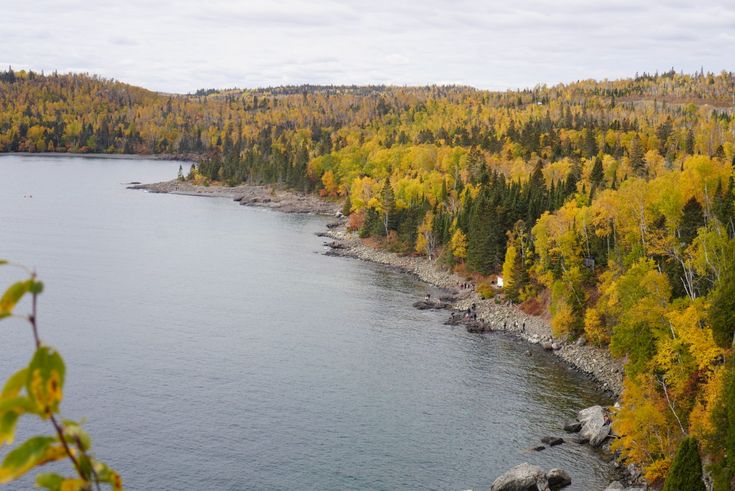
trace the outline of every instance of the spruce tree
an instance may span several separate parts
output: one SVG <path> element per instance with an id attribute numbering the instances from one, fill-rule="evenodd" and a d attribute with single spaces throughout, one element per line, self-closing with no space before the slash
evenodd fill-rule
<path id="1" fill-rule="evenodd" d="M 704 491 L 706 490 L 702 477 L 702 467 L 697 440 L 692 437 L 686 437 L 682 441 L 677 452 L 664 485 L 661 491 Z"/>
<path id="2" fill-rule="evenodd" d="M 714 484 L 714 491 L 730 491 L 735 483 L 735 357 L 731 357 L 726 368 L 723 387 L 724 391 L 721 398 L 713 412 L 712 419 L 716 431 L 711 445 L 717 449 L 719 454 L 712 468 L 712 472 Z"/>
<path id="3" fill-rule="evenodd" d="M 381 193 L 382 219 L 386 237 L 390 230 L 396 230 L 398 225 L 398 219 L 394 192 L 390 183 L 390 179 L 386 177 Z"/>
<path id="4" fill-rule="evenodd" d="M 630 163 L 631 167 L 637 176 L 646 176 L 648 172 L 644 158 L 644 152 L 643 145 L 637 133 L 631 141 L 629 152 Z"/>
<path id="5" fill-rule="evenodd" d="M 733 192 L 735 189 L 735 177 L 731 176 L 727 188 L 723 189 L 721 182 L 718 185 L 715 202 L 713 206 L 713 212 L 715 216 L 726 229 L 730 237 L 735 237 L 735 196 Z"/>
<path id="6" fill-rule="evenodd" d="M 483 274 L 487 274 L 491 273 L 495 261 L 492 255 L 492 234 L 499 232 L 493 228 L 492 219 L 494 212 L 489 194 L 486 189 L 483 189 L 475 202 L 470 216 L 469 225 L 469 235 L 467 255 L 467 265 L 471 270 Z"/>
<path id="7" fill-rule="evenodd" d="M 711 294 L 711 303 L 709 311 L 709 319 L 715 341 L 722 347 L 727 348 L 735 345 L 735 265 L 731 261 L 722 273 L 715 289 Z M 730 258 L 735 257 L 735 240 L 731 240 L 726 251 Z"/>
<path id="8" fill-rule="evenodd" d="M 678 229 L 680 242 L 684 245 L 690 245 L 697 235 L 699 227 L 703 227 L 705 223 L 703 210 L 701 204 L 697 201 L 695 197 L 691 197 L 686 203 L 682 211 L 682 218 Z"/>
<path id="9" fill-rule="evenodd" d="M 604 177 L 604 172 L 602 158 L 598 155 L 595 159 L 592 170 L 591 169 L 590 179 L 591 183 L 596 187 L 600 187 L 603 183 Z"/>

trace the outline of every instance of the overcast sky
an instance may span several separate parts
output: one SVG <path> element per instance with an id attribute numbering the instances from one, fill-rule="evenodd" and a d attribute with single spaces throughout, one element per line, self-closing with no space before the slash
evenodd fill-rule
<path id="1" fill-rule="evenodd" d="M 189 92 L 201 88 L 252 87 L 289 84 L 404 84 L 413 85 L 455 83 L 493 89 L 517 88 L 590 78 L 614 78 L 672 68 L 686 71 L 735 69 L 735 0 L 676 0 L 672 1 L 632 0 L 508 0 L 504 2 L 465 0 L 236 0 L 0 0 L 0 66 L 49 71 L 93 73 L 160 91 Z"/>

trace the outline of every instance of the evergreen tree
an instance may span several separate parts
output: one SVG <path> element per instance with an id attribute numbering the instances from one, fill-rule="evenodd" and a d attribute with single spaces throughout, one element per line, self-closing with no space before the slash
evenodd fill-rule
<path id="1" fill-rule="evenodd" d="M 712 416 L 713 425 L 716 429 L 712 445 L 717 450 L 718 458 L 712 467 L 714 484 L 714 491 L 729 491 L 735 488 L 735 357 L 731 356 L 727 366 L 723 385 L 724 392 Z"/>
<path id="2" fill-rule="evenodd" d="M 489 274 L 492 266 L 489 258 L 490 250 L 491 233 L 493 233 L 490 217 L 493 211 L 486 192 L 484 188 L 473 205 L 469 222 L 469 234 L 467 256 L 467 266 L 472 270 L 485 274 Z"/>
<path id="3" fill-rule="evenodd" d="M 595 138 L 595 134 L 594 130 L 589 128 L 585 128 L 584 132 L 583 143 L 583 150 L 582 155 L 588 158 L 596 154 L 598 151 L 597 143 Z"/>
<path id="4" fill-rule="evenodd" d="M 636 134 L 632 140 L 630 145 L 629 154 L 631 168 L 632 168 L 636 175 L 641 176 L 646 176 L 648 172 L 644 158 L 644 149 L 641 141 L 637 134 Z"/>
<path id="5" fill-rule="evenodd" d="M 529 281 L 529 270 L 531 259 L 529 239 L 525 224 L 521 219 L 514 225 L 513 230 L 508 232 L 508 241 L 506 249 L 505 260 L 502 271 L 503 272 L 504 290 L 509 298 L 514 301 L 520 300 L 520 294 Z"/>
<path id="6" fill-rule="evenodd" d="M 735 190 L 735 177 L 731 176 L 728 183 L 727 189 L 723 189 L 721 182 L 718 182 L 718 186 L 716 194 L 716 198 L 713 207 L 713 212 L 715 216 L 726 229 L 731 237 L 735 237 L 735 196 L 733 193 Z"/>
<path id="7" fill-rule="evenodd" d="M 602 186 L 604 179 L 604 172 L 602 158 L 598 155 L 595 159 L 592 170 L 591 169 L 590 179 L 591 183 L 596 187 Z"/>
<path id="8" fill-rule="evenodd" d="M 382 222 L 384 227 L 385 235 L 387 236 L 390 230 L 396 230 L 398 225 L 398 219 L 394 192 L 390 183 L 390 179 L 386 177 L 381 193 Z"/>
<path id="9" fill-rule="evenodd" d="M 677 452 L 664 485 L 661 491 L 704 491 L 706 490 L 702 477 L 702 467 L 697 440 L 692 437 L 686 437 L 682 441 Z"/>
<path id="10" fill-rule="evenodd" d="M 731 260 L 726 266 L 714 291 L 712 292 L 711 303 L 709 311 L 709 319 L 715 341 L 722 347 L 728 348 L 735 345 L 735 263 Z M 726 253 L 732 258 L 735 257 L 735 240 L 730 240 Z"/>
<path id="11" fill-rule="evenodd" d="M 692 242 L 697 235 L 699 228 L 705 225 L 704 214 L 701 204 L 693 197 L 688 200 L 683 209 L 682 216 L 678 231 L 681 244 L 687 246 L 692 243 Z"/>

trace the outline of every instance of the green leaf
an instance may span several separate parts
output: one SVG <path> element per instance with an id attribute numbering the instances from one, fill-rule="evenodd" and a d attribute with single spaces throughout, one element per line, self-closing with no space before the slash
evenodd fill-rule
<path id="1" fill-rule="evenodd" d="M 54 473 L 41 473 L 36 476 L 36 487 L 44 488 L 50 491 L 60 491 L 61 487 L 64 480 L 64 477 Z"/>
<path id="2" fill-rule="evenodd" d="M 7 411 L 26 412 L 31 412 L 34 410 L 34 406 L 28 397 L 24 396 L 17 396 L 13 397 L 0 399 L 0 414 L 1 414 Z"/>
<path id="3" fill-rule="evenodd" d="M 26 383 L 26 389 L 29 397 L 35 405 L 38 413 L 45 417 L 57 411 L 63 396 L 62 392 L 65 373 L 65 366 L 62 358 L 59 353 L 49 347 L 43 346 L 37 349 L 28 368 L 29 372 Z"/>
<path id="4" fill-rule="evenodd" d="M 16 397 L 0 399 L 0 446 L 6 444 L 11 444 L 14 440 L 15 428 L 19 417 L 28 412 L 33 412 L 35 408 L 29 399 L 23 396 L 16 396 Z"/>
<path id="5" fill-rule="evenodd" d="M 57 439 L 49 436 L 37 436 L 28 440 L 7 454 L 0 468 L 0 485 L 19 478 L 33 468 L 49 462 L 65 458 L 66 454 L 62 446 L 56 445 Z"/>
<path id="6" fill-rule="evenodd" d="M 0 414 L 0 446 L 7 444 L 9 445 L 13 443 L 15 435 L 15 429 L 21 413 L 14 411 L 7 411 L 7 412 Z"/>
<path id="7" fill-rule="evenodd" d="M 12 375 L 7 381 L 2 391 L 0 394 L 1 398 L 15 397 L 25 385 L 27 380 L 27 375 L 28 371 L 27 368 L 23 368 Z"/>
<path id="8" fill-rule="evenodd" d="M 0 299 L 0 314 L 2 317 L 6 317 L 11 314 L 15 306 L 20 300 L 29 290 L 34 281 L 30 279 L 14 283 L 8 288 Z"/>

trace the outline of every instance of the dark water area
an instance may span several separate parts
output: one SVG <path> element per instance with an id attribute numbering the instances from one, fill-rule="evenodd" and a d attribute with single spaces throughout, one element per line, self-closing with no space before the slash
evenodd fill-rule
<path id="1" fill-rule="evenodd" d="M 539 452 L 528 451 L 544 435 L 562 435 L 561 425 L 583 406 L 609 402 L 584 378 L 539 349 L 525 357 L 528 346 L 502 335 L 477 336 L 442 324 L 447 314 L 412 309 L 411 304 L 433 289 L 408 276 L 379 266 L 350 259 L 323 256 L 322 240 L 314 235 L 329 221 L 321 216 L 291 215 L 239 206 L 229 200 L 145 193 L 124 188 L 129 181 L 151 182 L 173 178 L 178 162 L 0 156 L 0 256 L 36 268 L 47 287 L 40 299 L 39 327 L 46 342 L 60 350 L 68 365 L 63 416 L 86 419 L 97 456 L 121 472 L 128 490 L 350 489 L 488 489 L 494 477 L 524 460 L 547 468 L 562 467 L 572 474 L 574 491 L 604 489 L 611 477 L 609 468 L 589 448 L 568 443 Z M 17 319 L 0 321 L 0 379 L 29 361 L 33 346 L 29 329 Z M 48 430 L 46 424 L 21 421 L 18 440 Z M 3 286 L 22 275 L 6 266 L 0 272 Z M 7 488 L 29 489 L 32 478 Z"/>

